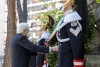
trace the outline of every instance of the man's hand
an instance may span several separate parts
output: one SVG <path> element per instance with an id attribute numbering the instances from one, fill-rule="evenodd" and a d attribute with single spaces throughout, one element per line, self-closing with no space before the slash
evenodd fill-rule
<path id="1" fill-rule="evenodd" d="M 53 46 L 52 48 L 51 46 L 51 51 L 58 51 L 58 46 Z"/>

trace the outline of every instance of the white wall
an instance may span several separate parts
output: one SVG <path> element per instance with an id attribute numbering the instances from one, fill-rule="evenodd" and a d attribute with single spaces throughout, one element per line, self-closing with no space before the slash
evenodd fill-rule
<path id="1" fill-rule="evenodd" d="M 5 0 L 0 0 L 0 56 L 3 56 L 4 54 L 4 28 L 5 26 L 4 25 L 5 21 L 4 23 L 5 19 Z"/>

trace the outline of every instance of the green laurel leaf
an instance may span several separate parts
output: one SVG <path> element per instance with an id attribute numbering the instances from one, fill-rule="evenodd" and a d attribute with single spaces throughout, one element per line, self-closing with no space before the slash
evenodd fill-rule
<path id="1" fill-rule="evenodd" d="M 96 0 L 97 3 L 100 3 L 100 0 Z"/>

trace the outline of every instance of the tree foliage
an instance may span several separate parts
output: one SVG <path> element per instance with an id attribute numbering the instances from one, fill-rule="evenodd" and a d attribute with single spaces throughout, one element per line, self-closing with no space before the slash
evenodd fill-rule
<path id="1" fill-rule="evenodd" d="M 100 3 L 100 0 L 96 0 L 97 3 Z"/>
<path id="2" fill-rule="evenodd" d="M 86 54 L 90 47 L 91 46 L 89 46 L 94 35 L 94 32 L 93 32 L 95 24 L 95 18 L 91 8 L 89 8 L 88 11 L 88 24 L 86 37 L 85 46 L 85 54 Z"/>

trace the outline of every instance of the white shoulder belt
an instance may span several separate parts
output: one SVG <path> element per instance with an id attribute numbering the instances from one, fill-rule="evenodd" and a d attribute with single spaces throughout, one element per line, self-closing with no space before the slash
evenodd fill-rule
<path id="1" fill-rule="evenodd" d="M 77 12 L 74 11 L 73 13 L 67 14 L 66 15 L 64 18 L 64 19 L 62 24 L 58 26 L 57 30 L 59 30 L 67 24 L 72 22 L 77 21 L 78 24 L 81 30 L 82 30 L 82 28 L 79 22 L 78 21 L 82 19 Z M 58 41 L 61 42 L 65 42 L 70 40 L 70 38 L 61 39 L 58 37 L 58 33 L 57 32 L 57 36 L 56 36 Z"/>
<path id="2" fill-rule="evenodd" d="M 60 39 L 57 35 L 57 40 L 60 42 L 65 42 L 70 40 L 70 38 Z M 57 34 L 58 36 L 58 33 Z"/>
<path id="3" fill-rule="evenodd" d="M 66 15 L 64 18 L 64 20 L 61 20 L 64 22 L 62 24 L 58 26 L 57 30 L 59 30 L 67 24 L 75 21 L 78 21 L 82 19 L 76 11 L 71 12 L 73 13 L 67 14 Z M 78 24 L 79 24 L 79 23 L 78 22 Z"/>

